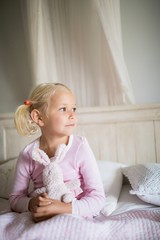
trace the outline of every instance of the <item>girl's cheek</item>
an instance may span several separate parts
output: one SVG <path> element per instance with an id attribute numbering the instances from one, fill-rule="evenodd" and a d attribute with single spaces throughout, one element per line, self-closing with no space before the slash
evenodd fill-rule
<path id="1" fill-rule="evenodd" d="M 75 118 L 75 124 L 77 125 L 78 124 L 78 120 L 76 116 Z"/>

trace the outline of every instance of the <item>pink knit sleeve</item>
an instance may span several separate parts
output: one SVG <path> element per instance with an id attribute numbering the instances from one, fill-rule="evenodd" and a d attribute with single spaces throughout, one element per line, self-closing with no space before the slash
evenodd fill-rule
<path id="1" fill-rule="evenodd" d="M 77 167 L 79 167 L 80 174 L 82 178 L 83 187 L 82 185 L 83 191 L 84 191 L 82 196 L 79 200 L 75 199 L 72 204 L 72 213 L 78 215 L 86 217 L 91 217 L 99 213 L 99 212 L 103 206 L 105 198 L 104 190 L 102 182 L 98 168 L 94 155 L 86 139 L 84 139 L 77 153 L 76 161 Z"/>

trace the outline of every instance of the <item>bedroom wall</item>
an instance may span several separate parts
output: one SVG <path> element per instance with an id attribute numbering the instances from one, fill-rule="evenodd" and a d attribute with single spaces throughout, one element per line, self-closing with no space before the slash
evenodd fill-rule
<path id="1" fill-rule="evenodd" d="M 159 65 L 160 61 L 160 31 L 159 27 L 160 17 L 159 13 L 160 7 L 160 0 L 120 0 L 122 24 L 122 33 L 125 58 L 129 73 L 132 82 L 136 100 L 137 103 L 141 103 L 160 102 L 160 96 L 159 92 L 160 86 L 160 69 Z M 26 47 L 21 15 L 20 0 L 6 0 L 4 1 L 0 1 L 0 113 L 13 112 L 19 103 L 23 102 L 27 97 L 30 89 L 31 83 L 30 67 L 27 55 L 27 47 Z"/>
<path id="2" fill-rule="evenodd" d="M 28 60 L 27 55 L 27 51 L 26 47 L 22 22 L 20 0 L 2 0 L 0 3 L 0 113 L 12 112 L 16 109 L 17 105 L 23 101 L 23 99 L 27 98 L 28 94 L 30 90 L 31 83 L 31 79 Z"/>
<path id="3" fill-rule="evenodd" d="M 160 38 L 160 29 L 159 25 L 160 21 L 160 0 L 120 0 L 122 29 L 123 47 L 126 62 L 129 73 L 133 87 L 134 92 L 137 103 L 156 102 L 160 102 Z"/>

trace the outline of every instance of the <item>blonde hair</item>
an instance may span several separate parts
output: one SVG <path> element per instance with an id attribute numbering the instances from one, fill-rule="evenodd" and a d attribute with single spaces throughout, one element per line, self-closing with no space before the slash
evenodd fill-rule
<path id="1" fill-rule="evenodd" d="M 27 135 L 32 135 L 36 133 L 39 128 L 39 127 L 32 119 L 30 115 L 30 114 L 34 108 L 35 109 L 42 111 L 44 113 L 46 112 L 48 107 L 50 98 L 55 92 L 58 89 L 64 88 L 71 92 L 71 90 L 66 86 L 62 84 L 58 83 L 43 83 L 36 86 L 31 93 L 28 101 L 28 104 L 26 103 L 23 104 L 18 107 L 15 113 L 15 117 L 14 117 L 16 128 L 19 134 L 24 136 Z"/>

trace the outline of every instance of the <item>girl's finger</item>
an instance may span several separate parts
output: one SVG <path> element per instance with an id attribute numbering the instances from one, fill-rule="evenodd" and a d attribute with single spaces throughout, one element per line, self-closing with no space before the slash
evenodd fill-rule
<path id="1" fill-rule="evenodd" d="M 50 198 L 46 198 L 42 196 L 40 196 L 38 197 L 39 201 L 47 202 L 52 200 L 48 199 Z"/>
<path id="2" fill-rule="evenodd" d="M 46 193 L 42 193 L 42 195 L 41 196 L 45 198 L 49 198 L 48 194 Z"/>
<path id="3" fill-rule="evenodd" d="M 41 217 L 33 217 L 34 222 L 38 223 L 38 222 L 46 220 L 54 216 L 49 216 L 43 217 L 45 216 Z"/>
<path id="4" fill-rule="evenodd" d="M 53 203 L 49 200 L 47 201 L 43 201 L 39 202 L 38 206 L 41 207 L 46 206 L 51 204 Z"/>

